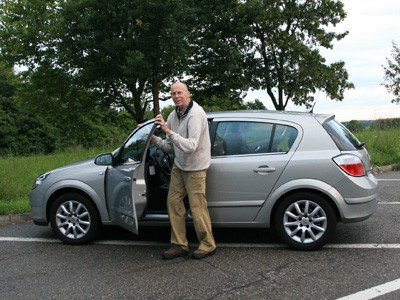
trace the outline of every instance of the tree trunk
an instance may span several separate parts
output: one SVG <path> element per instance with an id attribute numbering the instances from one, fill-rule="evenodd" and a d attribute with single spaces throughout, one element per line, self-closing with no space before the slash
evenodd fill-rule
<path id="1" fill-rule="evenodd" d="M 155 116 L 160 113 L 159 100 L 159 87 L 158 82 L 154 82 L 153 85 L 152 92 L 153 96 L 154 116 Z"/>

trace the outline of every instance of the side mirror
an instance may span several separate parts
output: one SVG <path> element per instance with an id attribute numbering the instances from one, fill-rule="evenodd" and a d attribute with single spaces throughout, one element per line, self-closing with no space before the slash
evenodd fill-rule
<path id="1" fill-rule="evenodd" d="M 96 156 L 95 160 L 95 164 L 98 165 L 112 165 L 113 161 L 113 157 L 111 153 L 103 153 L 105 154 L 101 154 L 97 156 Z"/>

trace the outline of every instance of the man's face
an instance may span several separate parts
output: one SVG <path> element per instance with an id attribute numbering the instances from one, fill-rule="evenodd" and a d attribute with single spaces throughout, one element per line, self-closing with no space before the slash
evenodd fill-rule
<path id="1" fill-rule="evenodd" d="M 190 100 L 190 92 L 185 90 L 185 88 L 183 84 L 179 83 L 175 83 L 171 88 L 171 95 L 174 102 L 176 106 L 178 106 L 181 110 L 187 106 L 189 104 Z"/>

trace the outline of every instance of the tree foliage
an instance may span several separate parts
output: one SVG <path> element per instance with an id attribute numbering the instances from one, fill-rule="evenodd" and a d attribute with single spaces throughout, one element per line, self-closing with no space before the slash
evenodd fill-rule
<path id="1" fill-rule="evenodd" d="M 249 82 L 245 76 L 244 71 L 247 67 L 249 57 L 248 48 L 248 44 L 245 25 L 242 23 L 240 11 L 242 5 L 241 1 L 233 0 L 194 0 L 192 4 L 194 17 L 194 26 L 189 35 L 191 54 L 185 74 L 187 75 L 187 82 L 194 97 L 201 105 L 205 105 L 209 108 L 214 107 L 219 107 L 222 109 L 237 109 L 242 107 L 243 100 L 249 87 Z"/>
<path id="2" fill-rule="evenodd" d="M 379 119 L 375 122 L 371 124 L 370 129 L 373 130 L 389 130 L 393 129 L 400 128 L 400 118 L 391 118 L 387 119 Z"/>
<path id="3" fill-rule="evenodd" d="M 265 110 L 267 109 L 263 103 L 258 99 L 253 100 L 255 101 L 250 101 L 247 103 L 245 105 L 248 110 Z"/>
<path id="4" fill-rule="evenodd" d="M 389 93 L 394 94 L 395 98 L 391 100 L 393 104 L 394 103 L 400 104 L 400 48 L 394 41 L 393 44 L 392 56 L 393 60 L 387 59 L 388 66 L 384 67 L 385 76 L 384 77 L 385 82 L 384 85 Z"/>
<path id="5" fill-rule="evenodd" d="M 23 110 L 16 100 L 15 96 L 19 81 L 10 68 L 0 64 L 0 155 L 25 155 L 34 153 L 53 152 L 57 145 L 57 134 L 53 128 L 31 114 Z"/>
<path id="6" fill-rule="evenodd" d="M 262 89 L 266 90 L 276 109 L 284 110 L 290 100 L 297 105 L 311 106 L 314 99 L 313 94 L 318 90 L 322 90 L 332 99 L 341 101 L 344 97 L 344 90 L 355 87 L 348 80 L 348 74 L 344 67 L 344 62 L 340 61 L 328 65 L 320 53 L 320 47 L 331 49 L 333 47 L 332 42 L 344 38 L 348 32 L 338 33 L 326 30 L 329 25 L 335 26 L 346 17 L 343 7 L 343 3 L 339 1 L 304 1 L 282 0 L 247 0 L 242 7 L 243 19 L 249 26 L 248 38 L 253 42 L 253 62 L 248 71 L 247 75 L 252 81 L 250 86 L 254 89 Z"/>
<path id="7" fill-rule="evenodd" d="M 359 132 L 365 130 L 366 127 L 360 122 L 357 120 L 352 120 L 345 126 L 352 132 Z"/>
<path id="8" fill-rule="evenodd" d="M 3 14 L 0 38 L 3 56 L 11 63 L 17 63 L 29 67 L 29 75 L 40 73 L 37 77 L 51 79 L 54 73 L 63 78 L 63 82 L 70 82 L 71 88 L 94 92 L 109 106 L 123 107 L 137 121 L 142 120 L 150 102 L 154 102 L 155 110 L 158 110 L 159 93 L 165 90 L 165 81 L 182 70 L 187 56 L 185 10 L 184 1 L 170 0 L 153 0 L 149 1 L 135 0 L 91 0 L 73 1 L 23 0 L 18 2 L 5 0 L 2 9 Z M 152 94 L 152 99 L 147 98 Z"/>
<path id="9" fill-rule="evenodd" d="M 159 101 L 167 97 L 171 83 L 179 79 L 187 82 L 194 99 L 208 111 L 219 110 L 245 109 L 249 107 L 262 107 L 257 103 L 244 104 L 243 100 L 249 88 L 266 90 L 276 109 L 283 110 L 290 100 L 299 105 L 310 106 L 314 100 L 312 95 L 318 90 L 322 90 L 332 99 L 341 101 L 345 90 L 354 87 L 348 80 L 348 75 L 343 62 L 327 63 L 320 53 L 320 48 L 332 48 L 333 41 L 342 39 L 347 33 L 330 32 L 328 28 L 342 21 L 346 16 L 341 1 L 255 0 L 92 0 L 69 1 L 53 0 L 3 0 L 0 4 L 0 58 L 10 66 L 18 65 L 22 82 L 14 96 L 30 114 L 60 131 L 69 143 L 83 143 L 87 145 L 100 141 L 113 140 L 118 134 L 117 126 L 124 130 L 136 124 L 127 120 L 128 115 L 137 122 L 149 117 L 149 111 L 152 105 L 156 114 L 159 110 Z"/>

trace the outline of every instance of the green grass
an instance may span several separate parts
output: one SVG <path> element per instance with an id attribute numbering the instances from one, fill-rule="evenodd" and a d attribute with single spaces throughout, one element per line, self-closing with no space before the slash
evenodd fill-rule
<path id="1" fill-rule="evenodd" d="M 393 128 L 395 129 L 379 130 L 365 130 L 360 132 L 354 133 L 360 142 L 366 142 L 365 146 L 370 154 L 371 158 L 371 162 L 373 166 L 381 166 L 393 164 L 400 164 L 400 128 Z"/>
<path id="2" fill-rule="evenodd" d="M 114 149 L 94 149 L 72 148 L 60 153 L 56 153 L 52 155 L 41 155 L 29 157 L 22 157 L 0 158 L 0 215 L 21 213 L 30 211 L 28 196 L 33 183 L 37 176 L 47 171 L 64 165 L 73 162 L 96 156 L 98 154 L 110 151 Z M 400 165 L 400 128 L 380 131 L 365 130 L 354 134 L 362 142 L 366 142 L 366 146 L 371 156 L 371 161 L 373 166 L 380 166 L 392 164 L 396 164 Z"/>
<path id="3" fill-rule="evenodd" d="M 8 158 L 0 157 L 0 215 L 21 213 L 30 211 L 28 196 L 34 181 L 38 176 L 47 171 L 64 165 L 73 162 L 93 157 L 101 153 L 108 152 L 114 149 L 92 149 L 75 148 L 68 149 L 61 153 L 57 153 L 52 155 L 40 155 L 28 157 L 12 157 Z"/>

